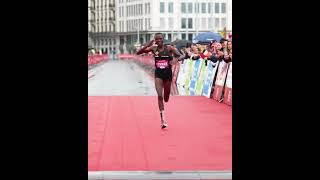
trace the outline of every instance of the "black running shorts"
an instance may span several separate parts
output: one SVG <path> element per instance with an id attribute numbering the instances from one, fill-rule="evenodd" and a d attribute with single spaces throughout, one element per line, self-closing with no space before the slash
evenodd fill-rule
<path id="1" fill-rule="evenodd" d="M 155 78 L 161 78 L 162 80 L 166 80 L 171 81 L 172 79 L 172 72 L 171 68 L 161 69 L 156 68 L 155 71 Z"/>

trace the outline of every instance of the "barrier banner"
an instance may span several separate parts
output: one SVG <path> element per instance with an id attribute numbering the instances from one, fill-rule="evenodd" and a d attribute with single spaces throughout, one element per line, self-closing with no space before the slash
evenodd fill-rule
<path id="1" fill-rule="evenodd" d="M 177 88 L 179 95 L 185 96 L 186 95 L 186 91 L 183 86 L 179 85 L 177 85 Z"/>
<path id="2" fill-rule="evenodd" d="M 216 81 L 213 94 L 213 99 L 219 101 L 220 101 L 222 97 L 222 93 L 223 91 L 226 78 L 229 64 L 225 63 L 227 62 L 221 61 L 219 65 L 218 70 Z"/>
<path id="3" fill-rule="evenodd" d="M 188 87 L 184 87 L 184 92 L 186 96 L 192 95 L 190 92 L 189 88 Z"/>
<path id="4" fill-rule="evenodd" d="M 187 70 L 185 76 L 185 81 L 184 85 L 185 89 L 189 90 L 191 79 L 191 77 L 193 70 L 195 62 L 195 60 L 193 60 L 189 59 L 186 63 L 187 63 Z"/>
<path id="5" fill-rule="evenodd" d="M 202 61 L 202 63 L 199 77 L 197 81 L 196 82 L 196 90 L 195 94 L 198 95 L 202 95 L 202 92 L 205 79 L 207 75 L 207 66 L 205 66 L 205 61 Z"/>
<path id="6" fill-rule="evenodd" d="M 208 61 L 207 68 L 207 74 L 205 78 L 203 86 L 203 90 L 202 95 L 208 97 L 206 98 L 210 98 L 210 96 L 212 89 L 213 82 L 216 72 L 218 65 L 219 67 L 219 63 L 218 61 L 215 65 L 212 61 Z"/>
<path id="7" fill-rule="evenodd" d="M 134 57 L 134 55 L 132 54 L 118 54 L 118 59 L 133 59 Z"/>
<path id="8" fill-rule="evenodd" d="M 99 63 L 103 61 L 105 61 L 109 60 L 109 55 L 105 54 L 101 55 L 89 55 L 88 58 L 88 64 L 89 66 Z"/>
<path id="9" fill-rule="evenodd" d="M 177 62 L 176 64 L 172 66 L 173 75 L 172 80 L 172 82 L 176 84 L 177 78 L 179 72 L 180 66 L 180 62 Z"/>
<path id="10" fill-rule="evenodd" d="M 232 62 L 230 62 L 229 65 L 227 77 L 226 83 L 224 91 L 224 98 L 223 102 L 228 105 L 232 105 Z"/>
<path id="11" fill-rule="evenodd" d="M 190 82 L 190 86 L 189 89 L 192 95 L 195 95 L 195 91 L 196 83 L 198 79 L 200 74 L 201 66 L 202 66 L 204 61 L 202 61 L 204 60 L 200 58 L 196 60 L 195 60 L 192 73 Z"/>
<path id="12" fill-rule="evenodd" d="M 181 86 L 184 86 L 185 82 L 185 78 L 187 67 L 187 59 L 185 59 L 183 64 L 180 65 L 180 67 L 177 79 L 177 84 Z"/>

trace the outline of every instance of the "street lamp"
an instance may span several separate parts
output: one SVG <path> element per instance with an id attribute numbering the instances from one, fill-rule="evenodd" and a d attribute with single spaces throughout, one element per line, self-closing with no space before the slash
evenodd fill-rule
<path id="1" fill-rule="evenodd" d="M 139 48 L 141 46 L 140 43 L 140 38 L 139 29 L 139 25 L 138 25 L 133 29 L 136 30 L 137 30 L 137 41 L 135 45 L 136 48 Z"/>

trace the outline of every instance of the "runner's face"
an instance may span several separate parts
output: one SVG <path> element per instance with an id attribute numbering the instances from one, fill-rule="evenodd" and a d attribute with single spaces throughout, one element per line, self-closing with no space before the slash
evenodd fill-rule
<path id="1" fill-rule="evenodd" d="M 163 44 L 163 39 L 162 35 L 158 34 L 160 35 L 156 35 L 155 37 L 155 41 L 158 46 L 162 46 Z"/>

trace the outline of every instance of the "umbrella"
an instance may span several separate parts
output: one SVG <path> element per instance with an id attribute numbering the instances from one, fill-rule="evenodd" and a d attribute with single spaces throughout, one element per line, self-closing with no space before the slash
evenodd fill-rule
<path id="1" fill-rule="evenodd" d="M 209 32 L 204 32 L 206 33 L 201 33 L 197 35 L 199 36 L 196 36 L 193 40 L 194 43 L 209 43 L 213 40 L 220 41 L 220 40 L 222 37 L 219 33 Z"/>
<path id="2" fill-rule="evenodd" d="M 171 42 L 169 40 L 165 39 L 164 38 L 163 44 L 166 45 L 171 45 Z"/>
<path id="3" fill-rule="evenodd" d="M 191 45 L 192 42 L 188 40 L 180 39 L 182 40 L 176 40 L 171 43 L 173 44 L 174 46 L 175 44 L 177 49 L 181 49 L 183 47 L 187 47 L 187 44 L 190 43 Z"/>

